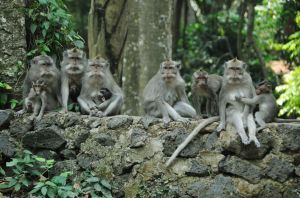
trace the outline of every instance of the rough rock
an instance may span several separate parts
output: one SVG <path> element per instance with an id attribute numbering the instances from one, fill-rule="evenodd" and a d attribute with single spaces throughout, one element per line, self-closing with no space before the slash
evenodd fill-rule
<path id="1" fill-rule="evenodd" d="M 59 175 L 61 173 L 69 171 L 76 175 L 76 172 L 81 168 L 78 165 L 76 160 L 66 160 L 64 161 L 60 161 L 55 163 L 54 167 L 51 169 L 50 174 L 50 175 L 54 176 L 55 175 Z"/>
<path id="2" fill-rule="evenodd" d="M 90 135 L 90 133 L 88 129 L 83 128 L 79 134 L 75 139 L 74 144 L 76 148 L 80 148 L 81 143 L 85 142 L 89 137 Z"/>
<path id="3" fill-rule="evenodd" d="M 207 165 L 198 163 L 197 161 L 192 161 L 192 163 L 191 167 L 186 173 L 187 176 L 197 176 L 199 177 L 208 176 L 210 171 L 209 172 L 209 167 Z"/>
<path id="4" fill-rule="evenodd" d="M 145 142 L 148 136 L 145 130 L 144 130 L 140 128 L 133 128 L 131 132 L 130 143 L 130 148 L 137 148 L 141 147 L 145 145 Z"/>
<path id="5" fill-rule="evenodd" d="M 44 158 L 49 160 L 52 159 L 56 160 L 58 159 L 58 155 L 55 151 L 47 150 L 41 150 L 37 152 L 36 155 Z"/>
<path id="6" fill-rule="evenodd" d="M 298 165 L 295 169 L 295 173 L 299 178 L 300 176 L 300 165 Z"/>
<path id="7" fill-rule="evenodd" d="M 73 150 L 69 149 L 65 149 L 60 152 L 60 153 L 63 157 L 65 159 L 76 159 L 76 152 Z"/>
<path id="8" fill-rule="evenodd" d="M 125 115 L 121 115 L 119 116 L 115 116 L 110 118 L 107 123 L 107 128 L 110 129 L 117 129 L 117 128 L 129 126 L 133 121 L 134 120 L 130 117 Z"/>
<path id="9" fill-rule="evenodd" d="M 178 146 L 181 143 L 185 140 L 188 135 L 188 134 L 184 128 L 175 128 L 171 133 L 167 134 L 163 137 L 164 142 L 163 143 L 164 150 L 163 151 L 166 156 L 171 156 Z M 199 153 L 200 150 L 204 148 L 205 142 L 201 137 L 202 136 L 197 136 L 180 152 L 179 157 L 186 157 L 184 158 L 192 157 L 196 157 Z"/>
<path id="10" fill-rule="evenodd" d="M 32 148 L 36 148 L 54 150 L 58 149 L 66 142 L 64 139 L 60 134 L 59 131 L 62 129 L 52 126 L 54 127 L 49 127 L 35 131 L 29 132 L 28 133 L 24 135 L 22 142 L 24 145 Z"/>
<path id="11" fill-rule="evenodd" d="M 10 134 L 14 137 L 21 137 L 27 133 L 27 132 L 32 130 L 33 129 L 33 125 L 32 121 L 31 121 L 26 117 L 29 115 L 24 115 L 26 116 L 16 119 L 10 124 L 9 129 Z"/>
<path id="12" fill-rule="evenodd" d="M 282 124 L 284 125 L 279 125 L 281 126 L 277 128 L 278 132 L 282 138 L 282 151 L 288 151 L 299 152 L 300 150 L 300 138 L 299 134 L 300 126 L 299 124 Z"/>
<path id="13" fill-rule="evenodd" d="M 0 155 L 2 155 L 2 154 L 7 157 L 13 157 L 14 153 L 15 155 L 16 150 L 16 146 L 8 135 L 0 132 Z"/>
<path id="14" fill-rule="evenodd" d="M 299 198 L 300 188 L 300 181 L 297 182 L 299 183 L 295 183 L 290 185 L 286 187 L 283 194 L 283 198 Z"/>
<path id="15" fill-rule="evenodd" d="M 293 173 L 294 169 L 294 165 L 282 159 L 280 159 L 276 157 L 273 158 L 271 158 L 269 162 L 267 164 L 266 172 L 268 176 L 274 180 L 281 182 L 283 182 L 287 180 L 289 176 Z"/>
<path id="16" fill-rule="evenodd" d="M 264 185 L 263 189 L 260 193 L 258 197 L 261 198 L 265 198 L 269 197 L 276 198 L 282 198 L 282 195 L 280 191 L 280 186 L 275 184 L 269 183 L 265 185 Z"/>
<path id="17" fill-rule="evenodd" d="M 0 110 L 0 130 L 3 129 L 7 128 L 9 125 L 10 121 L 13 117 L 13 112 L 9 110 Z"/>
<path id="18" fill-rule="evenodd" d="M 187 194 L 193 197 L 201 198 L 214 197 L 220 197 L 225 198 L 234 197 L 242 197 L 236 192 L 232 178 L 223 176 L 224 175 L 217 175 L 211 182 L 201 181 L 195 182 L 188 186 L 187 187 Z"/>
<path id="19" fill-rule="evenodd" d="M 258 148 L 252 143 L 248 145 L 244 145 L 241 141 L 239 136 L 235 131 L 234 129 L 230 128 L 230 131 L 226 131 L 222 132 L 220 136 L 220 140 L 219 144 L 223 147 L 225 153 L 226 152 L 233 153 L 239 157 L 245 159 L 250 159 L 248 160 L 256 159 L 260 159 L 264 158 L 269 151 L 273 148 L 273 141 L 274 137 L 272 133 L 268 132 L 260 133 L 257 134 L 257 137 L 261 144 L 261 148 Z"/>
<path id="20" fill-rule="evenodd" d="M 113 146 L 115 144 L 115 140 L 111 137 L 111 134 L 106 134 L 102 133 L 100 134 L 96 134 L 98 135 L 94 136 L 95 141 L 99 143 L 100 145 L 105 146 Z"/>
<path id="21" fill-rule="evenodd" d="M 85 169 L 89 169 L 93 167 L 93 163 L 97 161 L 99 159 L 98 157 L 93 155 L 93 156 L 86 154 L 79 154 L 77 157 L 78 164 L 81 168 Z"/>
<path id="22" fill-rule="evenodd" d="M 259 166 L 254 165 L 247 161 L 246 161 L 234 156 L 227 156 L 224 160 L 220 162 L 219 167 L 220 171 L 226 173 L 232 174 L 243 178 L 247 180 L 248 182 L 253 183 L 258 183 L 261 177 L 263 176 L 261 168 L 257 167 Z"/>

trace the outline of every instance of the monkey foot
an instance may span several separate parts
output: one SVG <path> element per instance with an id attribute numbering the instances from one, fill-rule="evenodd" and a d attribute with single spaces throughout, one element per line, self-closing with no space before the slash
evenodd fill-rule
<path id="1" fill-rule="evenodd" d="M 30 117 L 29 115 L 29 120 L 33 121 L 35 118 L 34 114 L 33 116 L 32 114 Z"/>
<path id="2" fill-rule="evenodd" d="M 249 142 L 254 142 L 254 144 L 255 144 L 257 148 L 261 147 L 261 145 L 257 138 L 255 137 L 252 138 L 251 139 L 250 137 Z"/>
<path id="3" fill-rule="evenodd" d="M 217 132 L 220 132 L 225 129 L 225 125 L 221 123 L 220 123 L 218 127 L 216 129 Z"/>

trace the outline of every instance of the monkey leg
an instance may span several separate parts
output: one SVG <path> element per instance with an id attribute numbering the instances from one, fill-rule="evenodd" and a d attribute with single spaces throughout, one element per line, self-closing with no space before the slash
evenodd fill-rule
<path id="1" fill-rule="evenodd" d="M 258 112 L 255 113 L 255 119 L 259 126 L 261 127 L 265 127 L 266 126 L 266 122 L 264 121 L 266 117 L 265 113 L 263 112 L 258 111 Z"/>
<path id="2" fill-rule="evenodd" d="M 192 117 L 196 117 L 197 114 L 195 109 L 190 105 L 184 102 L 180 101 L 178 102 L 174 105 L 175 112 L 176 110 L 177 114 L 178 112 L 180 116 L 194 118 Z"/>
<path id="3" fill-rule="evenodd" d="M 181 116 L 171 105 L 166 102 L 164 102 L 164 106 L 167 108 L 168 116 L 169 114 L 171 118 L 176 121 L 187 122 L 188 120 L 188 119 Z"/>
<path id="4" fill-rule="evenodd" d="M 38 115 L 36 119 L 37 121 L 41 120 L 43 115 L 44 115 L 44 113 L 46 106 L 46 95 L 44 91 L 41 96 L 41 107 Z"/>
<path id="5" fill-rule="evenodd" d="M 65 79 L 62 80 L 61 89 L 62 105 L 62 112 L 68 112 L 68 106 L 69 90 L 69 82 L 66 76 Z"/>
<path id="6" fill-rule="evenodd" d="M 88 104 L 87 99 L 86 97 L 79 96 L 77 99 L 78 102 L 81 108 L 81 109 L 84 113 L 88 113 L 89 115 L 90 111 L 90 108 Z"/>
<path id="7" fill-rule="evenodd" d="M 232 123 L 233 125 L 236 129 L 238 133 L 241 138 L 243 144 L 247 144 L 246 145 L 250 143 L 249 141 L 243 125 L 242 114 L 240 112 L 236 111 L 232 111 L 228 113 L 232 114 L 227 116 L 228 118 L 228 122 Z"/>
<path id="8" fill-rule="evenodd" d="M 110 101 L 111 101 L 105 110 L 103 114 L 104 116 L 113 115 L 117 115 L 120 111 L 121 107 L 123 103 L 123 97 L 118 95 L 116 95 L 112 97 Z"/>
<path id="9" fill-rule="evenodd" d="M 248 117 L 248 123 L 247 121 L 248 126 L 249 138 L 249 142 L 253 142 L 252 141 L 255 143 L 256 147 L 260 147 L 260 143 L 257 138 L 256 135 L 256 125 L 252 114 L 249 114 Z"/>
<path id="10" fill-rule="evenodd" d="M 212 110 L 211 112 L 211 108 L 212 104 L 211 106 L 211 100 L 208 98 L 206 98 L 206 113 L 208 117 L 211 117 L 212 113 L 211 115 Z"/>

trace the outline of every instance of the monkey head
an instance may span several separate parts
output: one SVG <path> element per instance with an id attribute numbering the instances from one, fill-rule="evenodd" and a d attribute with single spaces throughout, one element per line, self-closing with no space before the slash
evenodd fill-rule
<path id="1" fill-rule="evenodd" d="M 36 95 L 40 95 L 42 91 L 46 89 L 46 83 L 42 80 L 38 79 L 40 80 L 35 81 L 37 82 L 32 82 L 32 87 Z"/>
<path id="2" fill-rule="evenodd" d="M 45 79 L 50 79 L 57 75 L 56 74 L 55 71 L 57 70 L 53 60 L 52 58 L 46 55 L 39 55 L 41 56 L 37 56 L 32 59 L 30 65 L 31 63 L 31 68 L 36 72 L 40 71 L 40 77 L 44 78 Z"/>
<path id="3" fill-rule="evenodd" d="M 166 61 L 162 62 L 160 66 L 160 73 L 162 78 L 164 82 L 168 83 L 172 83 L 177 77 L 178 74 L 181 67 L 181 64 L 182 63 L 170 60 L 168 60 Z"/>
<path id="4" fill-rule="evenodd" d="M 200 69 L 200 70 L 197 71 L 193 73 L 193 84 L 198 87 L 204 86 L 208 84 L 207 83 L 208 73 L 205 71 Z"/>
<path id="5" fill-rule="evenodd" d="M 62 66 L 63 66 L 65 71 L 70 74 L 72 75 L 81 74 L 84 72 L 86 64 L 86 54 L 82 50 L 75 48 L 67 50 L 63 53 L 63 62 Z"/>
<path id="6" fill-rule="evenodd" d="M 109 67 L 109 63 L 104 59 L 99 57 L 95 57 L 97 58 L 88 61 L 88 66 L 89 64 L 88 70 L 88 74 L 86 74 L 90 77 L 100 77 L 102 80 L 105 76 L 106 71 Z"/>
<path id="7" fill-rule="evenodd" d="M 263 94 L 267 94 L 272 92 L 272 86 L 270 82 L 266 81 L 263 81 L 259 83 L 256 88 L 256 94 L 258 95 Z"/>
<path id="8" fill-rule="evenodd" d="M 244 80 L 244 78 L 245 70 L 247 66 L 244 62 L 237 59 L 237 58 L 233 58 L 235 59 L 230 60 L 226 62 L 225 61 L 224 68 L 224 76 L 228 83 L 233 84 L 238 84 Z"/>

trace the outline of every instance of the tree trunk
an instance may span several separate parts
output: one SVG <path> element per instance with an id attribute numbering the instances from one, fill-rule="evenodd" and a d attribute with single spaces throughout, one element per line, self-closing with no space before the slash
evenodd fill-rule
<path id="1" fill-rule="evenodd" d="M 140 0 L 91 0 L 91 7 L 89 15 L 88 41 L 90 58 L 99 55 L 109 60 L 111 64 L 112 73 L 119 78 L 119 82 L 123 88 L 125 99 L 124 109 L 123 113 L 133 115 L 142 115 L 141 105 L 142 93 L 145 86 L 149 80 L 158 70 L 160 64 L 163 60 L 172 55 L 172 46 L 171 25 L 173 1 L 165 0 L 154 0 L 150 1 Z"/>

